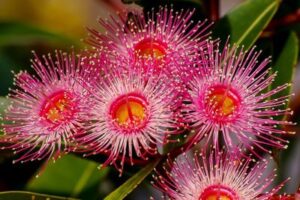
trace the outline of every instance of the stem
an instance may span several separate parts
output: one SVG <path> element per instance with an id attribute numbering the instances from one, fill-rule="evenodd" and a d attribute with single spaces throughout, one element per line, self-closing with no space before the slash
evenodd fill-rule
<path id="1" fill-rule="evenodd" d="M 300 8 L 294 12 L 287 15 L 279 19 L 275 19 L 272 21 L 271 22 L 266 29 L 267 30 L 273 30 L 277 29 L 277 28 L 282 26 L 286 26 L 300 22 Z"/>
<path id="2" fill-rule="evenodd" d="M 211 21 L 217 21 L 219 18 L 219 11 L 220 5 L 219 0 L 208 0 L 208 1 L 207 5 L 208 3 L 209 12 L 209 16 Z"/>
<path id="3" fill-rule="evenodd" d="M 295 24 L 300 22 L 300 8 L 295 11 L 279 19 L 275 19 L 270 22 L 270 23 L 263 32 L 261 36 L 262 37 L 268 37 L 273 36 L 277 29 L 283 27 Z"/>

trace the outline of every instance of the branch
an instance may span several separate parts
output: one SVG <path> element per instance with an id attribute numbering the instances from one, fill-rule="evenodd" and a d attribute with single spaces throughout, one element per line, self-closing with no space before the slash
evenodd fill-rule
<path id="1" fill-rule="evenodd" d="M 263 32 L 261 36 L 262 37 L 268 37 L 274 35 L 275 32 L 279 29 L 283 27 L 285 27 L 291 25 L 296 24 L 300 22 L 300 8 L 294 12 L 287 15 L 279 19 L 275 19 L 270 22 L 270 23 Z"/>
<path id="2" fill-rule="evenodd" d="M 219 0 L 206 0 L 205 3 L 205 8 L 209 9 L 208 10 L 208 16 L 211 21 L 217 21 L 219 18 L 219 10 L 220 6 L 219 4 Z"/>

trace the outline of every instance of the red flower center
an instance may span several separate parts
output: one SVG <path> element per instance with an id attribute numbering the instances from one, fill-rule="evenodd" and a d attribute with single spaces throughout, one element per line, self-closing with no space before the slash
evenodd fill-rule
<path id="1" fill-rule="evenodd" d="M 209 88 L 205 96 L 205 104 L 207 113 L 211 116 L 213 120 L 219 121 L 228 121 L 232 119 L 231 117 L 239 108 L 241 101 L 240 97 L 239 96 L 236 91 L 229 87 L 222 85 L 218 85 Z"/>
<path id="2" fill-rule="evenodd" d="M 201 194 L 199 198 L 199 200 L 237 200 L 239 199 L 235 192 L 231 188 L 221 185 L 213 185 L 204 189 L 204 190 Z"/>
<path id="3" fill-rule="evenodd" d="M 158 40 L 154 40 L 150 38 L 146 39 L 145 39 L 136 44 L 134 48 L 135 50 L 136 57 L 141 58 L 153 58 L 158 61 L 162 61 L 164 58 L 166 54 L 166 50 L 167 46 L 162 42 Z"/>
<path id="4" fill-rule="evenodd" d="M 76 106 L 71 94 L 65 91 L 59 91 L 55 93 L 48 97 L 42 106 L 40 113 L 40 116 L 45 119 L 46 119 L 46 121 L 51 123 L 54 124 L 60 124 L 60 123 L 68 121 L 73 118 L 74 113 L 76 112 L 75 109 Z"/>
<path id="5" fill-rule="evenodd" d="M 148 104 L 145 98 L 142 96 L 138 94 L 134 93 L 128 93 L 130 94 L 123 95 L 116 99 L 112 104 L 110 108 L 110 113 L 114 121 L 116 126 L 123 129 L 128 131 L 143 128 L 146 124 L 148 116 L 147 109 Z"/>

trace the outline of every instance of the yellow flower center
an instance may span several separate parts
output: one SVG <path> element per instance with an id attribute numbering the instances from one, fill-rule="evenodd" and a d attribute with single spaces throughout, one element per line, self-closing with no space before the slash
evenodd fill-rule
<path id="1" fill-rule="evenodd" d="M 158 61 L 162 61 L 166 54 L 166 45 L 160 41 L 156 40 L 154 40 L 150 38 L 151 39 L 145 39 L 136 44 L 134 48 L 135 50 L 136 57 L 141 58 L 153 58 Z"/>
<path id="2" fill-rule="evenodd" d="M 220 121 L 228 120 L 238 109 L 240 105 L 241 101 L 240 98 L 234 90 L 229 87 L 227 88 L 228 87 L 221 85 L 210 87 L 206 94 L 205 99 L 205 105 L 207 113 L 215 120 Z"/>
<path id="3" fill-rule="evenodd" d="M 45 119 L 49 122 L 53 124 L 64 122 L 70 120 L 73 116 L 75 112 L 75 104 L 72 100 L 72 99 L 71 95 L 67 92 L 63 91 L 59 91 L 48 97 L 42 106 L 40 113 L 40 116 Z"/>
<path id="4" fill-rule="evenodd" d="M 204 189 L 202 193 L 200 195 L 199 200 L 237 200 L 239 199 L 235 192 L 230 188 L 226 186 L 220 185 L 213 185 Z"/>
<path id="5" fill-rule="evenodd" d="M 124 95 L 120 97 L 115 101 L 113 103 L 110 109 L 110 112 L 113 119 L 116 123 L 118 127 L 126 129 L 135 129 L 140 128 L 144 126 L 148 115 L 147 114 L 147 103 L 144 99 L 144 98 L 136 94 L 132 93 L 130 94 Z"/>
<path id="6" fill-rule="evenodd" d="M 231 200 L 230 197 L 229 197 L 225 195 L 218 195 L 215 194 L 207 196 L 205 200 Z"/>

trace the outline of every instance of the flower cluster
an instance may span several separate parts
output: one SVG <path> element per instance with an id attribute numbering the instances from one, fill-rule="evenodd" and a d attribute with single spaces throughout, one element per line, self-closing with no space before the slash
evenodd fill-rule
<path id="1" fill-rule="evenodd" d="M 179 12 L 163 7 L 157 12 L 153 11 L 146 16 L 138 14 L 128 20 L 121 16 L 110 21 L 101 19 L 100 24 L 107 30 L 104 34 L 94 29 L 89 29 L 91 34 L 87 40 L 94 48 L 77 55 L 56 52 L 55 57 L 47 56 L 40 58 L 36 55 L 32 62 L 32 66 L 36 74 L 32 75 L 26 72 L 21 72 L 15 76 L 15 87 L 9 95 L 11 102 L 4 117 L 3 129 L 5 134 L 1 137 L 2 149 L 6 148 L 22 154 L 16 161 L 24 162 L 56 156 L 65 152 L 81 152 L 84 156 L 95 155 L 104 155 L 106 159 L 103 166 L 114 165 L 121 173 L 126 162 L 132 164 L 142 160 L 146 162 L 167 153 L 163 147 L 170 142 L 175 142 L 184 137 L 182 152 L 199 145 L 208 150 L 212 146 L 215 151 L 208 156 L 202 154 L 193 158 L 186 156 L 180 161 L 170 161 L 168 166 L 156 179 L 156 184 L 170 199 L 201 199 L 205 200 L 220 199 L 232 200 L 239 199 L 269 199 L 280 187 L 276 188 L 269 193 L 263 194 L 273 179 L 273 175 L 264 179 L 261 175 L 266 166 L 265 162 L 253 164 L 251 159 L 244 155 L 247 151 L 261 158 L 260 152 L 270 152 L 270 148 L 285 148 L 288 143 L 282 136 L 288 134 L 282 127 L 293 123 L 280 119 L 281 116 L 293 114 L 291 110 L 284 108 L 289 96 L 271 97 L 290 86 L 286 84 L 270 90 L 269 87 L 276 77 L 276 73 L 271 74 L 268 68 L 269 58 L 259 62 L 259 53 L 253 48 L 248 51 L 228 44 L 221 50 L 219 42 L 210 39 L 209 24 L 205 22 L 192 22 L 193 11 L 183 11 Z M 218 150 L 224 143 L 227 153 Z"/>

